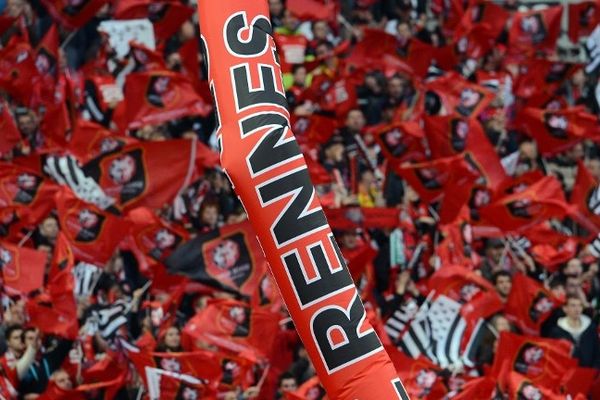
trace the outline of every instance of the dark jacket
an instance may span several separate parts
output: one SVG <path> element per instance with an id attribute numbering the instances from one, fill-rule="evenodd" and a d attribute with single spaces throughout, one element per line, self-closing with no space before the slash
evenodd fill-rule
<path id="1" fill-rule="evenodd" d="M 579 364 L 583 367 L 600 368 L 600 342 L 598 338 L 597 327 L 594 323 L 590 323 L 588 327 L 581 333 L 578 340 L 575 340 L 571 333 L 564 329 L 558 324 L 551 329 L 549 336 L 552 338 L 568 340 L 574 344 L 573 356 L 579 360 Z"/>

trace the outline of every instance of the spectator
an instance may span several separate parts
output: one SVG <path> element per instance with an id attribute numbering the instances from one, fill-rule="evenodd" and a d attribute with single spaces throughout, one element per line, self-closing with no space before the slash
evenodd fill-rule
<path id="1" fill-rule="evenodd" d="M 512 288 L 512 277 L 510 273 L 506 271 L 498 271 L 493 274 L 492 281 L 497 292 L 504 304 L 507 300 Z"/>
<path id="2" fill-rule="evenodd" d="M 583 367 L 600 368 L 600 343 L 597 334 L 597 327 L 587 315 L 583 314 L 584 307 L 581 298 L 572 295 L 567 297 L 563 310 L 566 317 L 559 318 L 556 325 L 550 332 L 549 336 L 553 338 L 569 340 L 574 345 L 573 356 L 579 360 L 579 365 Z"/>

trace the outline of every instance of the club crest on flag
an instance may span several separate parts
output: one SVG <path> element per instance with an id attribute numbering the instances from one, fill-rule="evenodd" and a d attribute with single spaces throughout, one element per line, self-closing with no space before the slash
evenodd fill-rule
<path id="1" fill-rule="evenodd" d="M 68 214 L 66 220 L 66 227 L 70 232 L 71 236 L 78 242 L 92 242 L 96 240 L 101 232 L 105 217 L 87 208 L 84 208 L 77 211 L 73 211 Z"/>
<path id="2" fill-rule="evenodd" d="M 468 137 L 469 133 L 469 122 L 463 119 L 458 118 L 451 121 L 451 143 L 453 150 L 459 153 L 465 150 Z"/>
<path id="3" fill-rule="evenodd" d="M 459 97 L 459 103 L 456 108 L 457 112 L 462 115 L 467 116 L 471 115 L 480 103 L 484 96 L 483 94 L 473 89 L 474 88 L 467 87 L 462 90 Z"/>
<path id="4" fill-rule="evenodd" d="M 523 382 L 520 386 L 517 393 L 517 400 L 542 400 L 543 396 L 539 388 L 530 382 Z"/>
<path id="5" fill-rule="evenodd" d="M 439 174 L 437 170 L 432 168 L 421 168 L 419 169 L 415 169 L 415 173 L 416 177 L 420 180 L 425 188 L 429 190 L 433 190 L 442 188 L 442 186 L 438 180 L 438 176 Z"/>
<path id="6" fill-rule="evenodd" d="M 104 138 L 100 141 L 99 146 L 100 154 L 108 153 L 119 149 L 125 145 L 125 143 L 124 142 L 119 140 L 112 137 L 108 137 Z"/>
<path id="7" fill-rule="evenodd" d="M 251 309 L 247 307 L 237 306 L 233 306 L 233 307 L 220 310 L 220 314 L 218 317 L 216 322 L 222 331 L 227 333 L 234 337 L 248 337 L 250 334 L 250 325 Z"/>
<path id="8" fill-rule="evenodd" d="M 30 204 L 36 197 L 39 187 L 42 183 L 42 179 L 32 174 L 31 174 L 25 172 L 17 175 L 15 182 L 7 182 L 6 188 L 13 192 L 13 201 L 17 203 L 26 204 Z M 11 179 L 12 177 L 7 178 Z"/>
<path id="9" fill-rule="evenodd" d="M 521 20 L 520 27 L 521 30 L 524 34 L 529 35 L 533 44 L 537 44 L 543 42 L 546 37 L 546 29 L 543 20 L 542 15 L 538 13 L 526 16 Z"/>
<path id="10" fill-rule="evenodd" d="M 544 292 L 539 292 L 535 297 L 529 310 L 529 314 L 532 321 L 537 322 L 540 318 L 543 315 L 550 311 L 554 308 L 554 303 Z"/>
<path id="11" fill-rule="evenodd" d="M 437 375 L 435 371 L 427 369 L 421 369 L 416 373 L 415 381 L 417 385 L 420 390 L 418 397 L 425 396 L 431 392 L 431 390 L 437 379 Z"/>
<path id="12" fill-rule="evenodd" d="M 174 249 L 181 241 L 182 237 L 173 233 L 165 228 L 161 228 L 151 233 L 150 256 L 155 259 L 160 260 L 165 252 L 165 251 Z M 149 240 L 148 236 L 144 237 L 145 241 Z"/>
<path id="13" fill-rule="evenodd" d="M 150 104 L 158 108 L 167 108 L 178 100 L 178 89 L 173 85 L 169 76 L 165 76 L 157 75 L 150 78 L 147 89 L 146 96 L 147 99 Z"/>
<path id="14" fill-rule="evenodd" d="M 566 117 L 562 115 L 548 113 L 544 115 L 545 125 L 549 133 L 553 136 L 560 139 L 565 139 L 568 137 L 567 133 L 568 125 L 568 121 Z"/>
<path id="15" fill-rule="evenodd" d="M 101 169 L 106 172 L 100 174 L 100 185 L 104 188 L 106 194 L 113 198 L 118 198 L 121 204 L 126 204 L 134 200 L 143 195 L 147 187 L 146 173 L 142 157 L 143 153 L 142 149 L 134 149 L 130 151 L 109 156 L 101 161 Z"/>
<path id="16" fill-rule="evenodd" d="M 202 249 L 206 263 L 206 270 L 209 275 L 231 287 L 240 288 L 246 283 L 251 276 L 254 269 L 252 260 L 249 255 L 249 251 L 242 249 L 247 249 L 244 233 L 237 232 L 230 235 L 217 238 L 204 244 Z"/>
<path id="17" fill-rule="evenodd" d="M 177 372 L 177 373 L 181 371 L 181 365 L 180 363 L 177 359 L 173 358 L 162 358 L 160 361 L 160 367 L 164 370 L 172 372 Z"/>
<path id="18" fill-rule="evenodd" d="M 222 374 L 221 383 L 227 385 L 231 385 L 239 378 L 241 371 L 239 364 L 235 361 L 230 359 L 222 359 L 221 366 Z"/>
<path id="19" fill-rule="evenodd" d="M 544 370 L 544 366 L 541 362 L 544 360 L 545 352 L 543 348 L 532 343 L 525 343 L 520 349 L 514 364 L 514 369 L 523 374 L 537 376 L 542 374 Z"/>
<path id="20" fill-rule="evenodd" d="M 42 47 L 39 49 L 35 58 L 35 65 L 38 71 L 41 75 L 45 75 L 50 74 L 54 71 L 56 64 L 56 60 L 54 56 L 46 49 Z"/>
<path id="21" fill-rule="evenodd" d="M 543 205 L 532 203 L 530 199 L 525 198 L 519 200 L 513 201 L 507 204 L 507 207 L 510 213 L 514 216 L 520 218 L 530 219 L 540 211 Z"/>

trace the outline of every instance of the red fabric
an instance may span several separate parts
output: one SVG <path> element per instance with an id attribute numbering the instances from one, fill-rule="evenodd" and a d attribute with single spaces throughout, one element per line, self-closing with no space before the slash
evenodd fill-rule
<path id="1" fill-rule="evenodd" d="M 596 140 L 600 139 L 600 128 L 597 117 L 585 111 L 584 107 L 574 107 L 572 108 L 567 108 L 557 111 L 550 111 L 541 109 L 527 108 L 517 115 L 515 122 L 516 126 L 521 128 L 530 136 L 535 139 L 539 149 L 543 155 L 553 155 L 561 152 L 584 140 Z"/>
<path id="2" fill-rule="evenodd" d="M 105 154 L 85 164 L 83 169 L 87 176 L 91 176 L 100 186 L 106 195 L 114 199 L 116 207 L 121 210 L 126 210 L 142 206 L 152 208 L 159 208 L 173 199 L 180 190 L 194 179 L 196 170 L 194 166 L 200 160 L 192 158 L 194 142 L 187 140 L 171 140 L 167 141 L 155 141 L 136 143 L 124 146 L 120 151 Z M 198 158 L 205 157 L 204 153 L 196 152 Z"/>
<path id="3" fill-rule="evenodd" d="M 480 123 L 475 119 L 468 119 L 457 116 L 436 116 L 434 117 L 424 117 L 424 129 L 427 134 L 427 139 L 433 158 L 438 158 L 452 156 L 465 151 L 469 154 L 469 162 L 480 171 L 485 180 L 485 184 L 494 189 L 506 179 L 506 174 L 494 148 L 487 138 Z"/>
<path id="4" fill-rule="evenodd" d="M 535 48 L 536 51 L 545 50 L 549 51 L 553 50 L 560 31 L 560 23 L 562 12 L 562 7 L 558 6 L 554 6 L 546 9 L 514 13 L 512 23 L 509 33 L 509 48 L 513 54 L 523 53 L 523 55 L 532 53 Z"/>
<path id="5" fill-rule="evenodd" d="M 127 233 L 127 225 L 117 216 L 103 211 L 76 198 L 69 189 L 64 189 L 57 195 L 56 202 L 61 227 L 72 247 L 75 257 L 79 260 L 94 263 L 105 263 L 110 259 L 117 246 Z"/>
<path id="6" fill-rule="evenodd" d="M 411 398 L 426 399 L 432 400 L 442 398 L 448 391 L 439 378 L 442 371 L 440 368 L 422 356 L 416 359 L 413 359 L 396 349 L 388 347 L 387 350 L 401 380 L 408 393 Z"/>
<path id="7" fill-rule="evenodd" d="M 129 100 L 125 104 L 125 115 L 127 127 L 131 129 L 138 129 L 145 125 L 155 125 L 186 116 L 194 115 L 205 116 L 209 115 L 212 110 L 212 105 L 195 92 L 192 84 L 188 78 L 181 74 L 165 70 L 135 73 L 131 73 L 127 76 L 123 95 Z"/>
<path id="8" fill-rule="evenodd" d="M 87 0 L 74 4 L 66 0 L 42 0 L 42 3 L 57 22 L 69 29 L 79 28 L 86 24 L 89 20 L 93 18 L 98 11 L 107 3 L 107 0 Z"/>
<path id="9" fill-rule="evenodd" d="M 0 131 L 3 133 L 0 136 L 0 156 L 7 154 L 17 145 L 21 142 L 21 135 L 10 112 L 8 105 L 5 103 L 0 103 Z"/>
<path id="10" fill-rule="evenodd" d="M 192 16 L 194 10 L 190 7 L 188 7 L 175 0 L 170 0 L 155 2 L 148 0 L 129 0 L 116 3 L 114 15 L 116 19 L 121 19 L 125 20 L 132 19 L 148 18 L 153 24 L 155 35 L 158 39 L 167 39 L 177 33 L 182 24 Z"/>
<path id="11" fill-rule="evenodd" d="M 46 252 L 34 250 L 29 248 L 16 246 L 9 243 L 0 243 L 0 249 L 3 283 L 10 289 L 26 294 L 42 287 L 43 285 L 45 266 L 48 258 Z"/>
<path id="12" fill-rule="evenodd" d="M 325 210 L 329 222 L 333 229 L 347 230 L 351 230 L 359 228 L 370 229 L 383 229 L 387 228 L 392 229 L 398 225 L 399 219 L 399 210 L 394 208 L 381 208 L 375 207 L 371 208 L 349 207 L 344 208 L 333 208 Z"/>
<path id="13" fill-rule="evenodd" d="M 491 49 L 496 39 L 500 34 L 504 28 L 510 16 L 509 12 L 505 10 L 499 5 L 493 3 L 482 1 L 472 3 L 463 15 L 461 20 L 454 32 L 454 39 L 458 44 L 459 49 L 473 58 L 477 58 L 481 57 Z"/>
<path id="14" fill-rule="evenodd" d="M 286 34 L 274 33 L 274 39 L 278 49 L 280 56 L 281 69 L 283 73 L 291 73 L 293 65 L 303 64 L 305 59 L 306 51 L 308 44 L 308 40 L 303 34 Z"/>
<path id="15" fill-rule="evenodd" d="M 505 307 L 505 314 L 515 325 L 525 333 L 529 335 L 538 335 L 541 324 L 548 318 L 554 308 L 558 306 L 559 302 L 550 291 L 546 289 L 538 282 L 520 273 L 513 275 L 512 289 L 507 300 Z"/>
<path id="16" fill-rule="evenodd" d="M 591 33 L 600 21 L 600 2 L 597 0 L 592 1 L 585 1 L 575 4 L 569 4 L 569 8 L 568 12 L 569 18 L 569 27 L 568 34 L 571 41 L 577 43 L 580 38 Z"/>
<path id="17" fill-rule="evenodd" d="M 193 338 L 203 340 L 233 352 L 251 354 L 255 351 L 264 356 L 270 355 L 272 351 L 271 344 L 264 338 L 275 337 L 279 328 L 279 315 L 265 310 L 251 307 L 244 303 L 233 300 L 216 300 L 209 303 L 206 308 L 190 319 L 184 329 L 185 333 Z"/>
<path id="18" fill-rule="evenodd" d="M 548 339 L 532 336 L 522 336 L 507 332 L 501 332 L 493 366 L 494 374 L 499 373 L 504 363 L 508 362 L 510 369 L 526 377 L 534 383 L 558 392 L 561 380 L 566 374 L 577 366 L 577 360 L 570 357 L 573 345 L 565 340 Z"/>
<path id="19" fill-rule="evenodd" d="M 12 206 L 28 208 L 28 217 L 27 223 L 36 224 L 40 222 L 51 211 L 54 206 L 53 196 L 58 191 L 58 185 L 44 178 L 39 174 L 28 168 L 24 168 L 14 164 L 10 164 L 0 163 L 0 207 L 8 207 Z"/>
<path id="20" fill-rule="evenodd" d="M 527 187 L 504 196 L 496 200 L 491 204 L 480 209 L 479 213 L 482 219 L 496 226 L 506 232 L 518 230 L 523 230 L 532 225 L 551 218 L 560 218 L 571 212 L 571 208 L 566 202 L 561 184 L 556 178 L 548 176 L 543 178 Z"/>
<path id="21" fill-rule="evenodd" d="M 11 96 L 22 104 L 29 105 L 30 100 L 34 97 L 34 79 L 38 73 L 35 64 L 33 51 L 29 43 L 18 38 L 13 38 L 5 47 L 0 50 L 0 87 L 8 92 Z"/>
<path id="22" fill-rule="evenodd" d="M 377 142 L 380 146 L 383 155 L 392 163 L 400 163 L 406 161 L 421 160 L 425 158 L 425 151 L 422 141 L 424 137 L 424 133 L 419 124 L 410 122 L 401 122 L 383 126 L 373 133 Z"/>
<path id="23" fill-rule="evenodd" d="M 335 23 L 337 15 L 336 12 L 336 5 L 334 1 L 310 0 L 290 0 L 286 2 L 286 6 L 289 11 L 299 19 L 314 20 L 325 20 L 331 23 Z"/>
<path id="24" fill-rule="evenodd" d="M 136 143 L 136 140 L 130 137 L 115 135 L 104 127 L 93 122 L 87 121 L 82 119 L 78 119 L 73 131 L 71 135 L 71 139 L 68 145 L 69 150 L 80 162 L 85 163 L 93 159 L 106 153 L 116 151 L 121 149 L 126 145 Z"/>
<path id="25" fill-rule="evenodd" d="M 489 90 L 483 87 L 465 80 L 463 77 L 456 73 L 452 72 L 445 75 L 430 82 L 426 85 L 428 89 L 436 93 L 440 98 L 442 104 L 446 112 L 459 114 L 466 117 L 479 115 L 491 102 L 495 96 Z"/>

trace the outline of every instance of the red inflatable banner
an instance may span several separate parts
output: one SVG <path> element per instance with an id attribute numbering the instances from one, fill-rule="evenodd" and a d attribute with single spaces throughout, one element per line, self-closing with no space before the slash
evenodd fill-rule
<path id="1" fill-rule="evenodd" d="M 346 400 L 380 400 L 409 399 L 383 346 L 366 317 L 366 313 L 312 185 L 305 160 L 291 130 L 278 57 L 273 39 L 266 0 L 199 0 L 200 25 L 209 69 L 209 80 L 218 110 L 218 130 L 221 147 L 221 162 L 244 206 L 266 256 L 291 316 L 330 399 Z"/>

